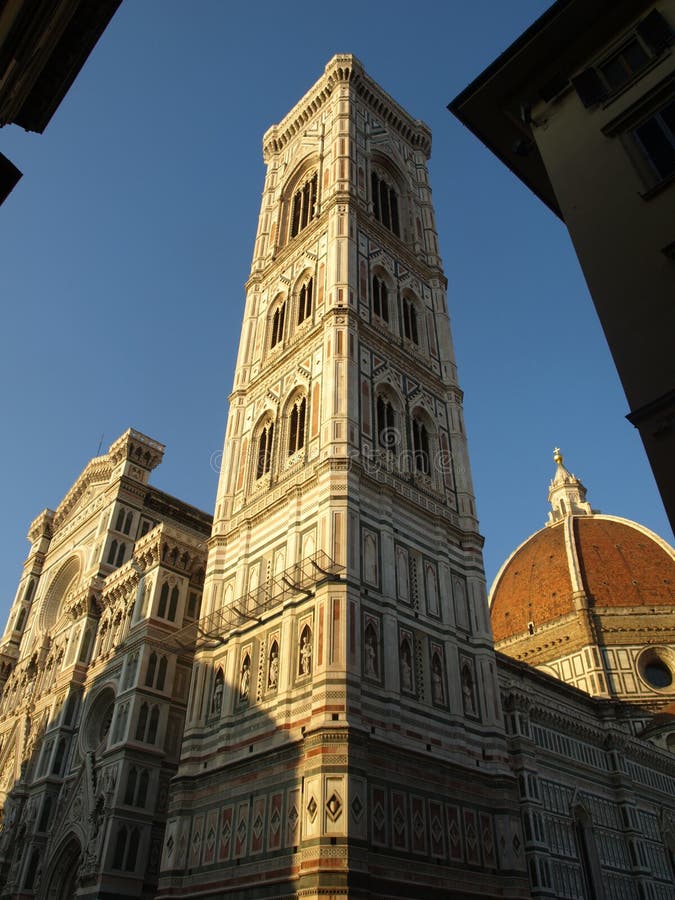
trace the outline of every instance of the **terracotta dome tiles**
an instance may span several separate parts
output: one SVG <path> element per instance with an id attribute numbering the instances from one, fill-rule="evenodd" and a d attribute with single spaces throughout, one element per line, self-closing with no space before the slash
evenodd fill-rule
<path id="1" fill-rule="evenodd" d="M 562 524 L 538 531 L 517 550 L 502 572 L 494 592 L 491 609 L 492 625 L 495 641 L 501 641 L 522 633 L 526 632 L 531 621 L 536 625 L 556 619 L 573 611 L 572 586 L 568 568 Z"/>
<path id="2" fill-rule="evenodd" d="M 574 532 L 582 578 L 590 603 L 596 607 L 639 607 L 675 605 L 675 562 L 659 544 L 639 529 L 628 523 L 595 516 L 574 518 Z"/>

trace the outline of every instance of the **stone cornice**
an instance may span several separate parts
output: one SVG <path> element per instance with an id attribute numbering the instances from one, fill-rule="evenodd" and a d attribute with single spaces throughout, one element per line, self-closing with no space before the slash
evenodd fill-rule
<path id="1" fill-rule="evenodd" d="M 413 147 L 422 151 L 428 159 L 431 151 L 431 132 L 423 122 L 414 119 L 388 94 L 365 73 L 362 63 L 353 54 L 338 54 L 327 63 L 323 75 L 280 122 L 268 129 L 263 138 L 263 158 L 267 165 L 273 155 L 281 152 L 293 137 L 310 122 L 325 105 L 339 84 L 351 84 L 356 94 L 371 110 Z"/>

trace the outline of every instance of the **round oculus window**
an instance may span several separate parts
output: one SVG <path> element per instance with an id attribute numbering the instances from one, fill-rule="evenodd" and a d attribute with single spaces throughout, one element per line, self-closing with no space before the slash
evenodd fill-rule
<path id="1" fill-rule="evenodd" d="M 652 647 L 645 650 L 638 659 L 638 669 L 641 676 L 648 686 L 657 690 L 666 690 L 672 687 L 674 679 L 674 663 L 671 652 L 666 648 Z"/>

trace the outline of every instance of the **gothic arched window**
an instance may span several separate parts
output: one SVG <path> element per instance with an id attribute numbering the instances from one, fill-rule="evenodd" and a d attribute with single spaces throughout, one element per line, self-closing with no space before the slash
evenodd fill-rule
<path id="1" fill-rule="evenodd" d="M 160 658 L 157 675 L 156 689 L 160 691 L 164 690 L 167 668 L 167 659 L 165 655 Z"/>
<path id="2" fill-rule="evenodd" d="M 429 433 L 425 424 L 421 419 L 415 416 L 412 421 L 413 457 L 413 465 L 414 471 L 426 475 L 430 475 Z"/>
<path id="3" fill-rule="evenodd" d="M 143 703 L 140 709 L 136 730 L 135 735 L 135 740 L 142 741 L 144 740 L 148 714 L 148 707 L 147 703 Z"/>
<path id="4" fill-rule="evenodd" d="M 145 682 L 146 686 L 152 687 L 154 681 L 157 664 L 157 654 L 154 652 L 150 655 L 147 669 Z"/>
<path id="5" fill-rule="evenodd" d="M 126 547 L 125 543 L 121 542 L 119 546 L 118 554 L 117 555 L 116 564 L 118 567 L 122 565 L 124 561 L 126 551 Z"/>
<path id="6" fill-rule="evenodd" d="M 298 316 L 297 321 L 298 325 L 310 317 L 312 312 L 313 292 L 313 279 L 309 278 L 300 289 L 298 297 Z"/>
<path id="7" fill-rule="evenodd" d="M 258 455 L 256 469 L 256 480 L 269 472 L 271 468 L 271 462 L 272 446 L 274 431 L 274 423 L 269 419 L 263 426 L 259 436 L 258 445 Z"/>
<path id="8" fill-rule="evenodd" d="M 109 565 L 114 565 L 117 552 L 118 543 L 115 539 L 111 543 L 110 547 L 107 561 Z"/>
<path id="9" fill-rule="evenodd" d="M 282 342 L 284 333 L 285 315 L 286 304 L 283 301 L 275 310 L 272 319 L 272 327 L 270 343 L 270 348 L 274 347 L 278 344 Z"/>
<path id="10" fill-rule="evenodd" d="M 138 790 L 136 798 L 135 805 L 142 808 L 145 807 L 147 796 L 149 781 L 149 774 L 147 770 L 142 770 L 140 777 L 139 776 Z"/>
<path id="11" fill-rule="evenodd" d="M 400 237 L 398 198 L 397 194 L 393 187 L 374 170 L 371 174 L 371 188 L 374 217 L 396 235 Z"/>
<path id="12" fill-rule="evenodd" d="M 403 308 L 403 332 L 405 337 L 419 345 L 418 322 L 417 311 L 414 303 L 410 298 L 404 297 L 402 306 Z"/>
<path id="13" fill-rule="evenodd" d="M 174 586 L 171 591 L 168 614 L 167 618 L 171 621 L 174 621 L 176 617 L 178 600 L 179 598 L 179 588 L 176 586 Z"/>
<path id="14" fill-rule="evenodd" d="M 387 450 L 394 450 L 398 442 L 398 437 L 396 429 L 396 416 L 394 407 L 390 399 L 380 394 L 377 398 L 376 403 L 376 417 L 377 439 L 379 446 Z"/>
<path id="15" fill-rule="evenodd" d="M 385 322 L 389 322 L 388 290 L 386 284 L 375 274 L 372 279 L 372 308 L 373 314 L 379 317 Z"/>
<path id="16" fill-rule="evenodd" d="M 290 237 L 293 238 L 303 230 L 316 215 L 318 176 L 314 171 L 293 194 L 291 206 Z"/>
<path id="17" fill-rule="evenodd" d="M 157 734 L 159 715 L 159 710 L 157 706 L 153 706 L 150 714 L 148 727 L 147 742 L 153 744 L 155 743 Z"/>
<path id="18" fill-rule="evenodd" d="M 124 799 L 124 803 L 127 805 L 133 805 L 136 788 L 137 778 L 138 772 L 135 766 L 129 770 Z"/>
<path id="19" fill-rule="evenodd" d="M 128 833 L 126 827 L 122 826 L 117 833 L 112 866 L 116 869 L 122 869 L 127 842 Z"/>
<path id="20" fill-rule="evenodd" d="M 306 397 L 300 397 L 293 403 L 290 414 L 288 452 L 289 457 L 304 447 L 305 439 Z"/>
<path id="21" fill-rule="evenodd" d="M 169 587 L 168 583 L 164 583 L 162 587 L 160 595 L 160 599 L 157 613 L 159 617 L 164 618 L 166 613 L 166 611 L 169 595 Z"/>

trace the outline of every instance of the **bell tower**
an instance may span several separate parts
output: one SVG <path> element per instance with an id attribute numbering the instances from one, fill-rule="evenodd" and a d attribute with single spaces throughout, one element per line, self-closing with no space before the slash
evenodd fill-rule
<path id="1" fill-rule="evenodd" d="M 203 620 L 180 639 L 197 647 L 180 768 L 174 783 L 164 843 L 160 897 L 385 896 L 466 897 L 527 896 L 515 785 L 508 769 L 469 462 L 427 168 L 432 136 L 371 79 L 355 56 L 339 54 L 329 62 L 322 77 L 263 141 L 266 176 L 230 406 L 204 593 Z"/>

